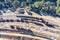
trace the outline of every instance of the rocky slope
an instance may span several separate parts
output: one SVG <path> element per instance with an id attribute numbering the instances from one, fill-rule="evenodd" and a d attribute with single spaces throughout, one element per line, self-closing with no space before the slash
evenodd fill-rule
<path id="1" fill-rule="evenodd" d="M 59 39 L 60 36 L 59 37 L 60 34 L 60 20 L 59 22 L 60 18 L 54 17 L 56 18 L 49 16 L 41 16 L 33 12 L 29 11 L 25 9 L 19 9 L 19 8 L 14 12 L 9 11 L 11 10 L 7 10 L 5 14 L 3 11 L 3 15 L 0 15 L 0 40 L 4 40 L 2 39 L 7 40 L 60 40 L 60 37 Z M 29 16 L 29 14 L 30 14 L 30 15 Z"/>

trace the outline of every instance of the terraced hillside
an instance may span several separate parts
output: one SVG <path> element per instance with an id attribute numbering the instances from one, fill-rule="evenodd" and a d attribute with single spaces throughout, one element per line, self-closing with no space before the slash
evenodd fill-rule
<path id="1" fill-rule="evenodd" d="M 14 13 L 6 12 L 6 14 L 0 15 L 0 40 L 60 40 L 60 20 L 59 22 L 60 18 L 56 18 L 48 16 L 41 16 L 33 12 L 30 13 L 29 11 L 25 11 L 25 12 L 26 13 L 22 14 L 23 13 L 17 14 L 17 10 L 14 15 Z M 7 15 L 7 13 L 8 13 L 8 14 Z M 29 15 L 30 14 L 32 15 Z"/>

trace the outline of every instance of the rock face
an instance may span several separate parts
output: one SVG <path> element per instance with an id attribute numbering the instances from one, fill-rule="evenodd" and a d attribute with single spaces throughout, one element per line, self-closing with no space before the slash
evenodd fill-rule
<path id="1" fill-rule="evenodd" d="M 31 12 L 31 15 L 27 14 L 31 11 L 24 11 L 24 14 L 21 14 L 21 11 L 20 13 L 18 12 L 17 14 L 17 10 L 16 12 L 12 13 L 14 12 L 6 12 L 6 14 L 0 15 L 0 40 L 60 40 L 59 36 L 60 38 L 59 34 L 60 36 L 60 20 L 59 22 L 60 18 L 59 19 L 48 16 L 38 16 L 40 15 L 33 13 L 35 12 Z M 11 14 L 10 15 L 10 13 L 11 13 Z M 15 14 L 14 15 L 14 13 L 15 13 Z M 26 13 L 26 14 L 25 15 L 25 13 Z"/>

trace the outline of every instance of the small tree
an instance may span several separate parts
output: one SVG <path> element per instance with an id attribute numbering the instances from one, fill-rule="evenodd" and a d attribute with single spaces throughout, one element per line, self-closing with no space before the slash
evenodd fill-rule
<path id="1" fill-rule="evenodd" d="M 60 0 L 57 0 L 57 7 L 59 7 L 60 5 Z"/>
<path id="2" fill-rule="evenodd" d="M 60 0 L 57 0 L 57 7 L 56 14 L 60 14 Z"/>
<path id="3" fill-rule="evenodd" d="M 26 7 L 24 6 L 26 6 L 26 2 L 22 2 L 21 5 L 22 6 Z"/>
<path id="4" fill-rule="evenodd" d="M 35 2 L 35 3 L 31 5 L 30 10 L 35 12 L 39 14 L 40 14 L 40 11 L 42 7 L 40 2 L 39 1 Z"/>
<path id="5" fill-rule="evenodd" d="M 52 2 L 48 1 L 44 3 L 47 5 L 47 6 L 51 4 L 51 3 Z"/>
<path id="6" fill-rule="evenodd" d="M 12 5 L 14 5 L 12 6 L 16 8 L 19 2 L 18 0 L 13 0 L 12 3 L 13 1 Z"/>
<path id="7" fill-rule="evenodd" d="M 60 7 L 56 10 L 57 14 L 60 14 Z"/>

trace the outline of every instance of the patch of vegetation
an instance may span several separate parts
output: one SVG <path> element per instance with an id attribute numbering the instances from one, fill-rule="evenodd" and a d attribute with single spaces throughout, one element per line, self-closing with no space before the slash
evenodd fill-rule
<path id="1" fill-rule="evenodd" d="M 2 1 L 0 0 L 0 9 L 7 8 L 8 9 L 9 8 L 13 8 L 11 7 L 15 8 L 22 7 L 26 8 L 24 7 L 29 7 L 29 10 L 32 11 L 36 12 L 38 14 L 43 15 L 47 16 L 45 15 L 50 15 L 55 16 L 56 14 L 60 14 L 60 0 L 53 0 L 55 1 L 51 0 L 4 0 Z"/>

